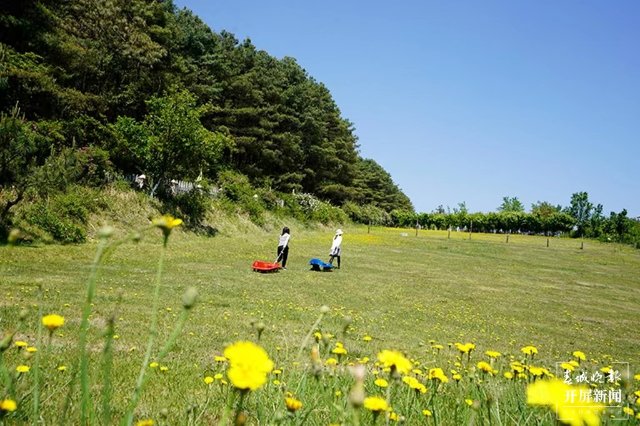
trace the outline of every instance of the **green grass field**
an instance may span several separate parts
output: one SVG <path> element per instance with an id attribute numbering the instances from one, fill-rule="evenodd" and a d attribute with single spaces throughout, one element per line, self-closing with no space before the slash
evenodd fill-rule
<path id="1" fill-rule="evenodd" d="M 293 229 L 288 270 L 270 274 L 254 273 L 250 266 L 255 259 L 274 261 L 278 233 L 258 231 L 206 238 L 176 231 L 170 238 L 160 289 L 159 334 L 152 361 L 173 329 L 182 309 L 181 296 L 190 285 L 198 289 L 199 299 L 173 349 L 157 368 L 149 369 L 149 379 L 135 414 L 136 419 L 153 419 L 158 424 L 210 424 L 220 420 L 233 395 L 229 385 L 205 384 L 202 378 L 221 372 L 224 367 L 213 359 L 236 340 L 257 340 L 256 323 L 265 324 L 259 341 L 282 374 L 270 377 L 265 387 L 250 394 L 244 402 L 249 424 L 288 422 L 317 425 L 386 422 L 366 412 L 358 419 L 346 401 L 354 381 L 343 367 L 369 358 L 365 387 L 367 395 L 384 394 L 407 424 L 435 423 L 554 424 L 555 416 L 543 409 L 526 407 L 525 386 L 531 378 L 512 384 L 502 377 L 512 360 L 523 360 L 522 346 L 532 345 L 539 349 L 534 361 L 557 375 L 556 363 L 569 360 L 573 351 L 584 351 L 590 369 L 627 362 L 631 376 L 640 372 L 640 339 L 637 332 L 640 315 L 640 252 L 627 247 L 585 241 L 583 250 L 579 240 L 550 238 L 517 235 L 496 235 L 438 232 L 379 228 L 353 227 L 345 229 L 341 270 L 327 273 L 310 272 L 307 263 L 312 256 L 327 259 L 333 230 Z M 49 423 L 78 423 L 78 397 L 74 396 L 66 418 L 62 413 L 74 364 L 78 357 L 78 333 L 87 283 L 97 243 L 75 246 L 0 247 L 0 333 L 16 329 L 20 310 L 29 309 L 26 322 L 13 338 L 36 346 L 38 311 L 63 315 L 66 321 L 47 344 L 46 334 L 39 348 L 41 416 Z M 97 420 L 101 415 L 104 333 L 110 317 L 115 319 L 110 423 L 121 418 L 131 397 L 145 348 L 151 314 L 156 269 L 162 246 L 159 230 L 150 230 L 139 243 L 128 242 L 109 254 L 101 264 L 90 322 L 91 388 Z M 376 354 L 383 349 L 400 349 L 421 371 L 440 366 L 451 379 L 451 368 L 463 373 L 463 381 L 434 387 L 433 380 L 426 380 L 429 397 L 397 396 L 401 390 L 379 389 L 373 384 Z M 298 358 L 300 346 L 319 315 L 322 304 L 331 308 L 316 331 L 334 336 L 320 341 L 322 362 L 329 358 L 336 341 L 343 343 L 349 354 L 338 358 L 337 371 L 327 366 L 317 381 L 309 372 L 312 338 Z M 9 425 L 32 421 L 30 390 L 34 380 L 30 373 L 17 376 L 12 386 L 20 408 L 4 419 Z M 494 377 L 480 378 L 475 365 L 487 349 L 501 352 Z M 17 364 L 32 365 L 35 359 L 12 347 L 4 355 L 4 364 L 11 375 Z M 287 414 L 282 393 L 289 391 L 304 403 L 297 414 Z M 452 344 L 470 342 L 477 345 L 470 358 L 460 355 Z M 621 405 L 640 409 L 632 398 Z M 426 418 L 420 412 L 428 408 L 436 415 Z M 44 290 L 39 302 L 38 285 Z M 468 407 L 463 400 L 477 401 Z"/>

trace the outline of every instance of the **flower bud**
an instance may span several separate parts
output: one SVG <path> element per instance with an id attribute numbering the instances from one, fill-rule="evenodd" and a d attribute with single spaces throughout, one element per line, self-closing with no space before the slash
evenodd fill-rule
<path id="1" fill-rule="evenodd" d="M 114 228 L 110 226 L 104 226 L 98 230 L 98 235 L 101 239 L 105 239 L 109 238 L 113 235 L 114 231 Z"/>
<path id="2" fill-rule="evenodd" d="M 322 305 L 324 306 L 321 306 L 320 311 L 322 314 L 326 314 L 330 312 L 330 308 L 326 305 Z"/>
<path id="3" fill-rule="evenodd" d="M 182 297 L 182 299 L 183 307 L 188 310 L 192 308 L 195 304 L 197 300 L 198 294 L 198 290 L 194 287 L 189 287 L 185 292 Z"/>

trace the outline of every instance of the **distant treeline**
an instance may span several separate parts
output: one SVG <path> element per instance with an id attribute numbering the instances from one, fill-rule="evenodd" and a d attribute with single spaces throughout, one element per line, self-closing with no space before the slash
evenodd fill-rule
<path id="1" fill-rule="evenodd" d="M 171 179 L 198 180 L 204 184 L 216 184 L 222 171 L 231 171 L 246 176 L 252 186 L 287 193 L 308 193 L 334 205 L 356 204 L 360 208 L 371 206 L 389 213 L 395 209 L 414 211 L 410 200 L 394 183 L 389 174 L 374 160 L 360 158 L 353 124 L 343 118 L 328 89 L 309 75 L 292 57 L 278 59 L 256 48 L 249 39 L 239 42 L 229 31 L 214 32 L 188 9 L 179 10 L 171 1 L 128 0 L 69 0 L 61 2 L 23 1 L 0 1 L 0 229 L 10 226 L 13 207 L 34 197 L 61 190 L 75 178 L 79 184 L 104 185 L 104 175 L 146 174 L 152 194 L 163 198 Z M 56 177 L 45 171 L 47 167 L 57 170 Z"/>
<path id="2" fill-rule="evenodd" d="M 515 197 L 505 197 L 497 212 L 481 213 L 468 213 L 465 203 L 460 203 L 454 211 L 448 213 L 441 207 L 431 213 L 417 213 L 394 211 L 388 220 L 395 226 L 408 227 L 417 227 L 436 230 L 453 229 L 474 232 L 521 233 L 547 235 L 564 235 L 599 239 L 606 242 L 618 242 L 633 245 L 640 249 L 640 221 L 636 218 L 629 218 L 625 209 L 618 213 L 611 211 L 608 217 L 603 214 L 602 204 L 594 205 L 590 202 L 586 192 L 573 193 L 568 207 L 555 206 L 547 202 L 538 202 L 533 204 L 530 212 L 525 212 L 522 203 Z"/>

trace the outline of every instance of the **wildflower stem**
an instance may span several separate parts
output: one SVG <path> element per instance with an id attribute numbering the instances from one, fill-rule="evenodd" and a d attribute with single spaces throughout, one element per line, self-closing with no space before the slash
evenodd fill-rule
<path id="1" fill-rule="evenodd" d="M 90 400 L 88 369 L 89 358 L 86 348 L 87 337 L 89 326 L 89 318 L 92 308 L 92 303 L 95 293 L 97 279 L 98 267 L 101 261 L 107 242 L 106 238 L 101 238 L 95 255 L 87 285 L 87 295 L 83 309 L 83 313 L 80 330 L 79 347 L 79 351 L 81 355 L 80 366 L 81 396 L 81 424 L 88 424 L 88 419 L 91 401 Z"/>
<path id="2" fill-rule="evenodd" d="M 111 409 L 110 405 L 111 395 L 111 375 L 113 356 L 113 347 L 114 325 L 115 319 L 112 315 L 108 322 L 107 329 L 105 336 L 105 345 L 103 353 L 103 371 L 104 383 L 102 393 L 102 423 L 106 425 L 111 423 Z"/>
<path id="3" fill-rule="evenodd" d="M 43 302 L 42 287 L 38 285 L 38 313 L 37 342 L 36 346 L 38 350 L 35 353 L 34 374 L 33 395 L 33 416 L 32 420 L 33 424 L 37 424 L 39 421 L 39 408 L 40 404 L 39 385 L 40 361 L 40 353 L 42 338 L 42 304 Z"/>
<path id="4" fill-rule="evenodd" d="M 149 332 L 149 338 L 147 344 L 146 350 L 137 380 L 133 396 L 125 417 L 125 424 L 130 426 L 133 422 L 133 412 L 140 398 L 145 377 L 146 372 L 157 333 L 157 323 L 159 298 L 161 279 L 167 244 L 166 245 L 167 239 L 165 235 L 163 247 L 160 254 L 157 271 L 152 308 L 151 319 L 151 324 Z"/>
<path id="5" fill-rule="evenodd" d="M 326 312 L 322 311 L 318 318 L 315 322 L 310 329 L 308 333 L 305 337 L 300 347 L 296 358 L 299 359 L 304 349 L 307 345 L 313 334 L 313 333 L 317 328 L 321 322 Z"/>

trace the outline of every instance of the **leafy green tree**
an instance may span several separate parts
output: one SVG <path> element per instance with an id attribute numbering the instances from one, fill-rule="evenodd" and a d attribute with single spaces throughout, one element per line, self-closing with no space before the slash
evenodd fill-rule
<path id="1" fill-rule="evenodd" d="M 158 186 L 166 185 L 169 178 L 194 179 L 203 172 L 212 176 L 218 168 L 222 150 L 228 140 L 224 134 L 207 130 L 200 121 L 201 116 L 208 106 L 197 106 L 193 95 L 185 90 L 178 90 L 161 97 L 153 97 L 148 102 L 149 112 L 141 124 L 130 118 L 120 117 L 115 126 L 115 130 L 121 142 L 116 148 L 119 153 L 130 147 L 119 161 L 137 165 L 138 169 L 148 174 L 153 182 L 153 192 Z"/>
<path id="2" fill-rule="evenodd" d="M 574 219 L 577 228 L 576 235 L 579 237 L 584 235 L 588 222 L 591 217 L 593 209 L 593 204 L 589 201 L 587 192 L 580 192 L 572 194 L 570 205 L 566 210 Z"/>
<path id="3" fill-rule="evenodd" d="M 512 197 L 504 196 L 502 204 L 498 207 L 498 211 L 503 212 L 524 212 L 525 210 L 524 206 L 520 200 L 516 197 Z"/>
<path id="4" fill-rule="evenodd" d="M 39 126 L 35 123 L 28 123 L 16 105 L 8 114 L 0 113 L 0 236 L 6 234 L 7 227 L 10 226 L 10 210 L 24 198 L 28 190 L 34 187 L 38 183 L 34 178 L 34 174 L 38 167 L 43 165 L 47 156 L 51 141 L 60 137 L 55 128 L 46 123 Z"/>

